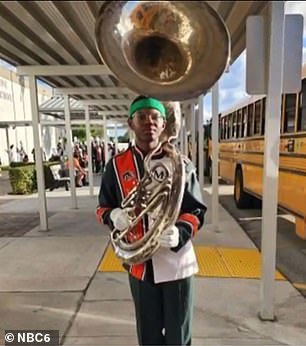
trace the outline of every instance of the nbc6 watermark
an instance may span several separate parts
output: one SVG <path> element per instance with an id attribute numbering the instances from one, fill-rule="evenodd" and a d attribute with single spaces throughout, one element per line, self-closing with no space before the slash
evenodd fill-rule
<path id="1" fill-rule="evenodd" d="M 59 346 L 59 330 L 6 330 L 4 336 L 5 346 L 45 346 Z"/>

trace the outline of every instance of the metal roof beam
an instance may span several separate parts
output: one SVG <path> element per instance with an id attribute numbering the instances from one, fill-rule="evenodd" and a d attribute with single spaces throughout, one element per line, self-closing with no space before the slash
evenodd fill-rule
<path id="1" fill-rule="evenodd" d="M 100 115 L 104 116 L 102 115 L 111 116 L 116 116 L 120 115 L 124 116 L 128 116 L 128 111 L 124 111 L 120 110 L 116 111 L 112 110 L 113 111 L 97 111 L 97 113 L 100 117 Z M 91 114 L 91 111 L 90 112 Z"/>
<path id="2" fill-rule="evenodd" d="M 121 116 L 126 116 L 128 115 L 128 111 L 122 110 L 117 110 L 119 111 L 113 110 L 109 110 L 111 111 L 106 110 L 102 111 L 93 111 L 89 110 L 90 114 L 95 113 L 99 115 L 100 116 L 106 115 L 107 116 L 118 116 L 123 115 Z M 40 109 L 40 113 L 48 115 L 53 116 L 52 113 L 56 113 L 55 114 L 58 115 L 57 113 L 61 113 L 62 116 L 64 112 L 62 109 L 54 110 L 56 109 Z M 78 109 L 77 111 L 73 110 L 70 111 L 72 116 L 76 113 L 83 113 L 84 115 L 84 109 Z"/>
<path id="3" fill-rule="evenodd" d="M 136 95 L 134 92 L 127 88 L 121 87 L 75 87 L 73 88 L 56 88 L 54 89 L 55 93 L 55 95 L 62 95 L 66 94 L 71 95 L 77 94 L 75 95 L 83 95 L 104 94 L 104 93 L 111 94 L 121 94 Z"/>
<path id="4" fill-rule="evenodd" d="M 107 119 L 107 127 L 111 128 L 116 126 L 119 128 L 126 128 L 127 124 L 123 122 L 121 118 L 115 119 L 117 118 Z M 40 123 L 43 126 L 64 126 L 65 124 L 65 120 L 59 120 L 55 121 L 49 120 L 41 120 Z M 104 120 L 100 119 L 92 119 L 88 122 L 91 124 L 98 124 L 102 125 L 105 123 Z M 86 120 L 71 120 L 71 125 L 82 125 L 86 124 Z M 116 122 L 116 125 L 110 122 Z"/>
<path id="5" fill-rule="evenodd" d="M 104 65 L 24 65 L 17 67 L 17 75 L 36 76 L 77 76 L 88 75 L 86 76 L 93 75 L 107 75 L 112 74 L 108 67 Z"/>
<path id="6" fill-rule="evenodd" d="M 14 121 L 0 121 L 0 128 L 13 127 L 30 126 L 32 126 L 32 120 L 16 120 Z"/>
<path id="7" fill-rule="evenodd" d="M 80 103 L 85 106 L 85 105 L 92 106 L 97 105 L 95 106 L 112 105 L 130 105 L 131 101 L 132 100 L 124 99 L 94 99 L 92 100 L 80 100 Z"/>
<path id="8" fill-rule="evenodd" d="M 128 116 L 128 111 L 97 111 L 98 115 L 107 115 L 112 116 L 117 115 L 121 115 L 125 116 L 124 115 Z M 90 113 L 92 112 L 90 111 L 89 111 Z"/>

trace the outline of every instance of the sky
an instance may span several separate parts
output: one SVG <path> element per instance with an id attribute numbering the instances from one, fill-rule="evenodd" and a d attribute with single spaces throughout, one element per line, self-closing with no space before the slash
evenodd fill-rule
<path id="1" fill-rule="evenodd" d="M 239 103 L 244 99 L 248 97 L 248 95 L 245 90 L 246 90 L 246 55 L 244 51 L 240 56 L 230 67 L 228 73 L 224 73 L 219 82 L 219 112 L 225 111 Z M 304 18 L 303 59 L 303 64 L 306 63 L 306 2 L 298 1 L 287 1 L 285 5 L 285 14 L 302 14 Z M 211 94 L 208 94 L 204 99 L 204 109 L 205 107 L 204 116 L 205 121 L 211 118 Z"/>
<path id="2" fill-rule="evenodd" d="M 245 82 L 246 76 L 245 69 L 246 63 L 245 65 L 246 56 L 244 51 L 240 56 L 230 67 L 228 72 L 223 74 L 219 81 L 219 111 L 224 111 L 234 106 L 239 103 L 248 96 L 245 90 Z M 287 1 L 285 5 L 285 14 L 302 14 L 304 18 L 304 28 L 303 51 L 303 64 L 306 63 L 306 2 L 298 1 Z M 211 117 L 211 96 L 209 93 L 204 99 L 204 109 L 205 107 L 204 122 Z M 0 60 L 0 65 L 8 68 L 11 66 Z"/>

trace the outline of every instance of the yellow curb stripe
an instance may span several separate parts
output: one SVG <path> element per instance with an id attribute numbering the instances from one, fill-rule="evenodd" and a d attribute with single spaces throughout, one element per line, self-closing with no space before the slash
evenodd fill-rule
<path id="1" fill-rule="evenodd" d="M 306 284 L 304 283 L 293 283 L 293 286 L 298 289 L 305 290 L 306 290 Z"/>
<path id="2" fill-rule="evenodd" d="M 195 251 L 198 263 L 199 268 L 199 272 L 196 274 L 199 276 L 222 277 L 229 277 L 230 273 L 226 265 L 219 254 L 216 248 L 210 247 L 195 247 Z"/>
<path id="3" fill-rule="evenodd" d="M 125 270 L 122 267 L 120 260 L 116 257 L 112 248 L 110 244 L 107 248 L 107 249 L 98 268 L 98 271 L 103 272 L 121 272 Z"/>
<path id="4" fill-rule="evenodd" d="M 241 278 L 248 278 L 259 279 L 261 276 L 261 261 L 260 252 L 256 249 L 227 248 L 217 247 L 195 246 L 195 251 L 199 267 L 199 271 L 196 276 L 205 277 Z M 120 262 L 116 257 L 110 245 L 109 245 L 102 259 L 98 268 L 98 271 L 103 272 L 123 272 L 124 270 Z M 285 280 L 285 278 L 276 270 L 275 275 L 275 280 Z"/>

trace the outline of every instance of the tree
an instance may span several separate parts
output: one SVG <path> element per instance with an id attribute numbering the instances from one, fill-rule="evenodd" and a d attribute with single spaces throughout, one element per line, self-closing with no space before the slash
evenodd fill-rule
<path id="1" fill-rule="evenodd" d="M 72 138 L 76 137 L 81 141 L 85 142 L 86 140 L 86 130 L 85 125 L 80 125 L 77 127 L 72 128 Z M 103 134 L 104 132 L 102 127 L 100 126 L 91 125 L 90 128 L 91 136 L 94 138 L 98 136 L 98 137 L 103 138 Z"/>

